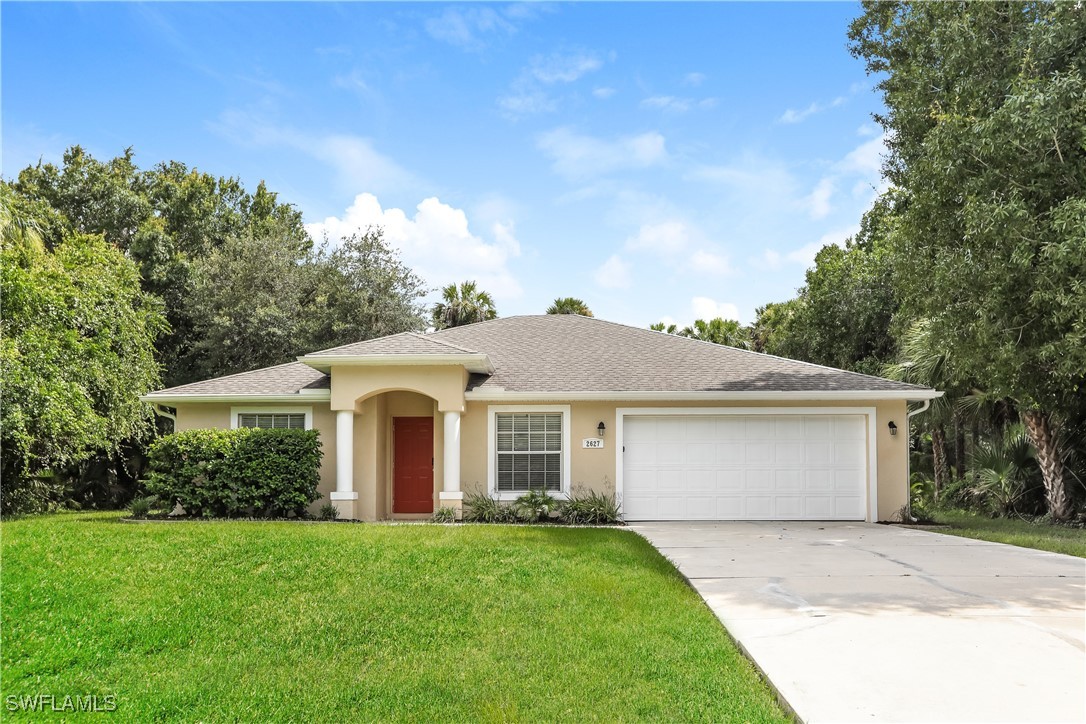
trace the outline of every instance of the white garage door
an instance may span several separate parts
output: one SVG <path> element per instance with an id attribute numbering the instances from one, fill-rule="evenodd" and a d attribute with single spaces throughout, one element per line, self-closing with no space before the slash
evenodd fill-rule
<path id="1" fill-rule="evenodd" d="M 865 417 L 861 415 L 761 415 L 686 415 L 626 416 L 623 420 L 623 454 L 622 508 L 626 520 L 864 520 L 865 514 L 867 467 Z"/>

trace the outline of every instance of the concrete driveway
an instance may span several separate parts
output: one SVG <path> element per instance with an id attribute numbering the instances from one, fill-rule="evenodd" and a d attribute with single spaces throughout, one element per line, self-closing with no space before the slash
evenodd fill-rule
<path id="1" fill-rule="evenodd" d="M 1027 722 L 1086 721 L 1086 559 L 926 532 L 872 524 L 723 522 L 719 523 L 640 523 L 630 525 L 674 562 L 801 719 L 808 722 Z"/>

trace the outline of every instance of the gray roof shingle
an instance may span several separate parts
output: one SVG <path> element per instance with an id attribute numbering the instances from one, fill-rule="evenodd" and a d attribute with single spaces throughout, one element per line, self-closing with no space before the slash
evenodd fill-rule
<path id="1" fill-rule="evenodd" d="M 312 353 L 319 356 L 416 355 L 487 355 L 494 367 L 494 375 L 472 374 L 468 390 L 537 393 L 588 392 L 905 392 L 932 393 L 929 388 L 753 352 L 576 315 L 541 315 L 504 318 L 425 334 L 407 332 Z M 161 390 L 147 397 L 195 395 L 282 395 L 329 388 L 329 376 L 303 363 L 291 363 Z"/>
<path id="2" fill-rule="evenodd" d="M 474 377 L 474 389 L 502 388 L 515 392 L 664 391 L 670 392 L 839 391 L 920 391 L 928 388 L 724 346 L 577 315 L 538 315 L 506 318 L 433 332 L 428 337 L 483 351 L 489 356 L 497 372 L 489 377 Z"/>
<path id="3" fill-rule="evenodd" d="M 277 395 L 296 394 L 304 390 L 321 390 L 330 388 L 330 376 L 300 362 L 291 362 L 284 364 L 177 386 L 152 393 L 146 397 L 165 396 L 239 395 Z"/>

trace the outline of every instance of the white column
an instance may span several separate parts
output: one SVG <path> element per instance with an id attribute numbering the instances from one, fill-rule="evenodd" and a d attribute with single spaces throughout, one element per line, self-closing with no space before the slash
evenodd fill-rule
<path id="1" fill-rule="evenodd" d="M 331 493 L 330 498 L 339 509 L 341 518 L 354 518 L 354 502 L 358 496 L 354 489 L 353 462 L 354 453 L 353 449 L 354 435 L 353 431 L 354 415 L 354 410 L 338 410 L 336 414 L 336 490 Z"/>
<path id="2" fill-rule="evenodd" d="M 460 429 L 461 413 L 457 411 L 444 411 L 444 470 L 443 493 L 440 497 L 444 499 L 460 499 Z M 457 495 L 447 495 L 451 493 Z"/>

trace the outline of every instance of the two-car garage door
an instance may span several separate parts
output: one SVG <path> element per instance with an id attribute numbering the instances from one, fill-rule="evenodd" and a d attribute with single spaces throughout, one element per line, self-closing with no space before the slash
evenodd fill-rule
<path id="1" fill-rule="evenodd" d="M 622 418 L 622 508 L 626 520 L 865 520 L 868 464 L 866 417 L 860 414 L 637 414 Z"/>

